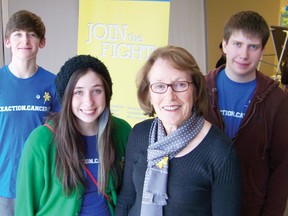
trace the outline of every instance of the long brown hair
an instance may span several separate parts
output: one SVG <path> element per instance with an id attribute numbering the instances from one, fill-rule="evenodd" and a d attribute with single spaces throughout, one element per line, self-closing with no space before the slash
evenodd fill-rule
<path id="1" fill-rule="evenodd" d="M 111 131 L 112 127 L 111 120 L 110 103 L 112 92 L 110 84 L 103 78 L 104 77 L 92 68 L 82 68 L 77 70 L 71 75 L 63 96 L 62 104 L 62 108 L 60 112 L 51 117 L 53 121 L 55 130 L 56 152 L 55 162 L 56 164 L 56 174 L 63 186 L 63 192 L 68 195 L 75 189 L 79 191 L 79 187 L 81 184 L 84 188 L 86 184 L 84 173 L 84 163 L 83 163 L 85 152 L 84 145 L 77 125 L 76 118 L 72 111 L 71 103 L 74 89 L 79 78 L 86 74 L 88 70 L 93 71 L 102 79 L 105 91 L 106 105 L 105 114 L 104 112 L 99 116 L 97 124 L 104 129 L 102 133 L 97 135 L 99 136 L 97 145 L 99 156 L 98 181 L 98 190 L 100 193 L 104 193 L 108 183 L 109 172 L 112 171 L 115 182 L 116 188 L 119 187 L 119 183 L 121 178 L 118 166 L 117 167 L 115 148 L 111 136 Z M 99 121 L 102 115 L 108 116 L 108 120 L 104 122 Z"/>

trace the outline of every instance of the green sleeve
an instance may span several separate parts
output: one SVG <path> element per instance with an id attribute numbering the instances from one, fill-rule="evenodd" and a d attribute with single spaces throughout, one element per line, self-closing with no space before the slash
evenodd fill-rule
<path id="1" fill-rule="evenodd" d="M 41 200 L 41 195 L 44 189 L 45 177 L 50 174 L 44 171 L 48 170 L 44 166 L 45 159 L 46 161 L 47 159 L 45 152 L 51 147 L 52 135 L 50 131 L 46 127 L 40 126 L 32 131 L 25 144 L 22 152 L 19 164 L 17 180 L 16 187 L 16 199 L 15 214 L 16 216 L 29 215 L 34 215 L 35 212 L 39 207 Z"/>

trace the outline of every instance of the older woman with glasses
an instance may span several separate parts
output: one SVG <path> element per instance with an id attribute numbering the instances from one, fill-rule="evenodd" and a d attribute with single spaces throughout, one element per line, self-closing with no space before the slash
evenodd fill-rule
<path id="1" fill-rule="evenodd" d="M 213 215 L 222 216 L 241 215 L 241 181 L 239 164 L 232 141 L 202 117 L 207 108 L 207 98 L 204 78 L 193 56 L 187 51 L 181 47 L 167 46 L 155 50 L 144 65 L 138 76 L 138 96 L 139 104 L 146 114 L 152 117 L 156 114 L 156 118 L 146 120 L 134 126 L 127 145 L 123 184 L 117 201 L 116 216 L 137 215 L 146 216 L 208 216 Z"/>

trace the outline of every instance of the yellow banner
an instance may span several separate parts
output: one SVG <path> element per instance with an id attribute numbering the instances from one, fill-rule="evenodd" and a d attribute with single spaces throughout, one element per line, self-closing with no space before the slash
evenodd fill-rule
<path id="1" fill-rule="evenodd" d="M 98 0 L 79 0 L 79 7 L 78 42 L 78 54 L 90 54 L 100 59 L 107 67 L 112 78 L 113 86 L 113 94 L 111 104 L 111 109 L 113 114 L 126 120 L 132 125 L 147 118 L 143 113 L 138 104 L 136 92 L 136 86 L 135 81 L 136 75 L 153 50 L 160 46 L 168 45 L 169 17 L 170 1 L 151 1 Z"/>

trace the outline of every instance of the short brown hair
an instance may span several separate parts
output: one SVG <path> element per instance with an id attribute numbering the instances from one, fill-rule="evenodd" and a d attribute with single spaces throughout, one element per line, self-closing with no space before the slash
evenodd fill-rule
<path id="1" fill-rule="evenodd" d="M 224 39 L 227 43 L 234 31 L 241 31 L 248 36 L 251 36 L 261 38 L 262 44 L 262 49 L 264 48 L 269 38 L 270 34 L 270 30 L 268 25 L 265 20 L 261 15 L 256 12 L 252 11 L 241 11 L 231 16 L 226 23 L 224 29 Z"/>
<path id="2" fill-rule="evenodd" d="M 40 17 L 33 13 L 29 11 L 25 10 L 20 10 L 12 15 L 8 21 L 5 32 L 5 38 L 9 38 L 11 34 L 12 33 L 19 30 L 23 30 L 28 31 L 35 32 L 40 39 L 41 41 L 45 36 L 46 30 L 45 26 Z"/>
<path id="3" fill-rule="evenodd" d="M 206 111 L 208 102 L 205 84 L 204 76 L 201 72 L 194 57 L 186 50 L 184 48 L 173 46 L 166 46 L 157 49 L 151 54 L 149 58 L 139 72 L 136 80 L 137 84 L 137 94 L 138 100 L 140 107 L 144 110 L 145 114 L 151 117 L 155 115 L 155 112 L 151 105 L 150 100 L 150 96 L 149 89 L 150 83 L 148 79 L 148 75 L 153 65 L 159 58 L 163 59 L 168 60 L 173 67 L 179 70 L 187 72 L 191 75 L 191 79 L 195 87 L 194 88 L 196 91 L 194 95 L 196 99 L 194 106 L 196 107 L 196 110 L 199 115 L 203 115 Z"/>

